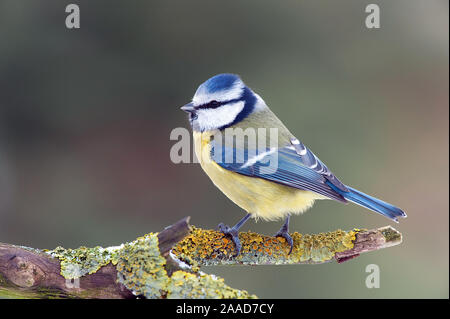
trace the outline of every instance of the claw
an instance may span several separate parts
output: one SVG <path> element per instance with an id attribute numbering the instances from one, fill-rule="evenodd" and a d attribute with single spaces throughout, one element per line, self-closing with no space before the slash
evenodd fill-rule
<path id="1" fill-rule="evenodd" d="M 293 240 L 289 233 L 286 231 L 281 230 L 275 234 L 274 237 L 282 237 L 286 240 L 290 247 L 290 249 L 288 255 L 290 255 L 293 249 Z"/>
<path id="2" fill-rule="evenodd" d="M 235 245 L 235 253 L 234 257 L 235 257 L 239 256 L 242 246 L 239 239 L 238 234 L 238 230 L 233 227 L 234 228 L 231 228 L 228 226 L 222 223 L 221 222 L 218 226 L 218 228 L 223 234 L 231 239 Z"/>
<path id="3" fill-rule="evenodd" d="M 288 231 L 289 227 L 289 225 L 290 215 L 288 215 L 285 222 L 278 232 L 273 236 L 276 237 L 281 237 L 285 238 L 285 239 L 290 246 L 290 249 L 288 255 L 290 255 L 293 249 L 293 240 Z"/>
<path id="4" fill-rule="evenodd" d="M 247 213 L 247 215 L 239 221 L 236 225 L 231 228 L 225 224 L 221 223 L 218 225 L 218 229 L 226 236 L 231 238 L 235 245 L 236 254 L 233 256 L 235 257 L 239 256 L 242 246 L 239 239 L 238 234 L 239 229 L 240 229 L 245 222 L 251 217 L 251 213 Z"/>

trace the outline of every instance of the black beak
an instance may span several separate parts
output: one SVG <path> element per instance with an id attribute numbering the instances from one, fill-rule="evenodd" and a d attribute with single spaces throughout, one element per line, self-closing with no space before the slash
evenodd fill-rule
<path id="1" fill-rule="evenodd" d="M 194 108 L 193 103 L 189 103 L 181 107 L 181 111 L 182 110 L 188 113 L 193 113 L 195 110 L 195 106 Z"/>

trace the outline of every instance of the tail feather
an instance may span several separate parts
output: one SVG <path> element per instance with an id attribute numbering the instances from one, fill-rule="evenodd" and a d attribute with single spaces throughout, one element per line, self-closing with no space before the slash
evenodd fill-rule
<path id="1" fill-rule="evenodd" d="M 359 205 L 369 209 L 382 215 L 389 218 L 397 223 L 399 217 L 405 218 L 407 216 L 401 209 L 390 204 L 347 186 L 349 192 L 345 192 L 339 189 L 330 183 L 327 183 L 330 187 L 346 199 Z"/>

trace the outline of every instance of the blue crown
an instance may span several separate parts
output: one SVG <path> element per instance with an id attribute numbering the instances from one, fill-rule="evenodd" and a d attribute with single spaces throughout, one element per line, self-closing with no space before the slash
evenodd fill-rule
<path id="1" fill-rule="evenodd" d="M 200 86 L 204 87 L 207 91 L 208 93 L 212 93 L 216 92 L 230 89 L 236 82 L 237 81 L 241 81 L 240 77 L 238 75 L 225 73 L 223 74 L 219 74 L 215 76 L 212 77 L 205 82 Z"/>

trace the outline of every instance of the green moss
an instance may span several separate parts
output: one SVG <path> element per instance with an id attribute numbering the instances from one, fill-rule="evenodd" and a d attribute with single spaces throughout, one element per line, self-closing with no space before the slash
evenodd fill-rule
<path id="1" fill-rule="evenodd" d="M 77 294 L 71 295 L 72 294 L 63 293 L 59 290 L 55 289 L 40 287 L 35 290 L 35 291 L 39 297 L 39 298 L 50 299 L 63 299 L 61 298 L 67 299 L 71 299 L 78 298 Z"/>
<path id="2" fill-rule="evenodd" d="M 66 294 L 61 293 L 61 291 L 43 288 L 34 289 L 30 290 L 16 289 L 12 287 L 6 287 L 0 286 L 0 299 L 4 298 L 9 299 L 51 299 L 72 298 L 76 298 L 70 296 Z"/>
<path id="3" fill-rule="evenodd" d="M 118 247 L 103 248 L 99 247 L 90 248 L 82 247 L 75 249 L 65 249 L 61 247 L 46 252 L 61 261 L 61 275 L 68 279 L 78 278 L 85 275 L 94 273 L 103 266 L 109 263 L 116 265 L 117 273 L 117 280 L 136 295 L 144 296 L 148 298 L 257 298 L 253 295 L 249 295 L 246 291 L 234 289 L 226 285 L 222 279 L 214 276 L 201 273 L 198 266 L 194 260 L 190 260 L 190 269 L 186 271 L 176 270 L 170 277 L 166 270 L 166 259 L 160 254 L 157 234 L 151 233 Z"/>
<path id="4" fill-rule="evenodd" d="M 10 289 L 6 289 L 5 287 L 0 287 L 0 299 L 35 299 L 39 298 L 36 294 L 28 292 L 24 292 Z"/>
<path id="5" fill-rule="evenodd" d="M 388 242 L 395 242 L 402 241 L 402 238 L 401 233 L 400 233 L 393 228 L 389 226 L 384 228 L 381 231 L 382 234 L 385 238 L 387 243 Z"/>
<path id="6" fill-rule="evenodd" d="M 61 275 L 67 279 L 75 279 L 85 275 L 95 273 L 97 270 L 111 262 L 114 264 L 117 263 L 117 253 L 120 248 L 108 248 L 96 247 L 90 248 L 82 246 L 76 249 L 66 249 L 62 247 L 58 247 L 53 250 L 45 251 L 52 256 L 59 259 L 61 263 Z"/>
<path id="7" fill-rule="evenodd" d="M 148 234 L 130 243 L 125 244 L 118 254 L 118 262 L 116 267 L 118 272 L 118 280 L 137 295 L 142 295 L 148 298 L 160 298 L 167 289 L 169 278 L 164 267 L 166 263 L 166 259 L 160 255 L 158 244 L 158 238 L 156 234 Z"/>
<path id="8" fill-rule="evenodd" d="M 7 282 L 5 278 L 0 274 L 0 287 L 2 286 L 6 286 L 7 284 Z"/>

